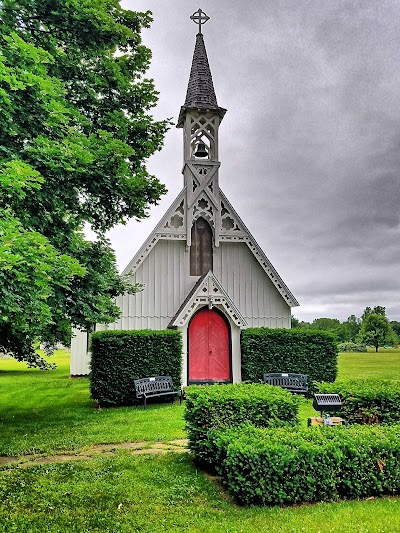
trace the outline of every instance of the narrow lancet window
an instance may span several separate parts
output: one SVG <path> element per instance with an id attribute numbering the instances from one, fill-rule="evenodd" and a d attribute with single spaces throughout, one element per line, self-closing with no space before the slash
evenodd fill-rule
<path id="1" fill-rule="evenodd" d="M 190 276 L 201 276 L 209 271 L 212 271 L 213 267 L 213 239 L 212 230 L 209 223 L 202 217 L 199 217 L 193 224 L 191 232 L 190 263 Z"/>

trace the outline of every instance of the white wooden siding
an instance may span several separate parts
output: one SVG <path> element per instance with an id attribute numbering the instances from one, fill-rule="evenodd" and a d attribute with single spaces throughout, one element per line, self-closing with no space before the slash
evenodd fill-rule
<path id="1" fill-rule="evenodd" d="M 132 281 L 143 284 L 144 290 L 133 295 L 125 295 L 117 298 L 117 303 L 122 311 L 121 317 L 117 322 L 96 329 L 118 330 L 123 329 L 166 329 L 171 320 L 199 278 L 189 275 L 189 254 L 186 250 L 186 243 L 179 240 L 160 240 L 138 268 Z M 290 328 L 291 309 L 270 280 L 245 242 L 221 242 L 219 247 L 214 250 L 214 273 L 248 323 L 248 327 L 279 327 Z M 78 332 L 72 339 L 71 352 L 71 375 L 86 375 L 89 368 L 88 363 L 90 355 L 86 353 L 87 334 Z M 240 353 L 239 330 L 232 336 L 235 365 L 235 381 L 240 379 L 238 358 Z M 185 361 L 186 355 L 185 349 L 183 356 Z"/>
<path id="2" fill-rule="evenodd" d="M 199 278 L 188 276 L 189 268 L 189 254 L 186 250 L 186 243 L 178 240 L 160 240 L 136 271 L 133 281 L 144 285 L 144 290 L 132 295 L 125 295 L 117 298 L 117 305 L 121 306 L 122 316 L 116 323 L 109 325 L 109 329 L 166 329 L 169 323 L 184 300 Z"/>
<path id="3" fill-rule="evenodd" d="M 71 340 L 71 353 L 70 372 L 71 376 L 83 376 L 89 374 L 89 363 L 90 357 L 87 351 L 87 333 L 81 331 L 77 329 L 73 329 L 73 334 Z"/>
<path id="4" fill-rule="evenodd" d="M 214 273 L 246 319 L 249 327 L 290 327 L 291 310 L 262 268 L 245 242 L 221 242 L 220 246 L 214 252 Z"/>
<path id="5" fill-rule="evenodd" d="M 188 275 L 189 269 L 189 255 L 184 242 L 176 240 L 160 240 L 137 270 L 133 280 L 144 285 L 144 290 L 138 293 L 119 297 L 116 302 L 121 308 L 123 316 L 115 323 L 109 325 L 109 329 L 165 329 L 196 282 L 198 277 Z M 290 327 L 290 308 L 268 277 L 245 242 L 221 242 L 214 252 L 214 273 L 248 322 L 248 327 Z"/>

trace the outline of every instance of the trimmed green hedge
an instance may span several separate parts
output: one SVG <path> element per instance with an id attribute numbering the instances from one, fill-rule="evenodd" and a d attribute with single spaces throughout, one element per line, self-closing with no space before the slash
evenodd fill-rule
<path id="1" fill-rule="evenodd" d="M 214 445 L 216 449 L 214 466 L 221 477 L 224 485 L 239 504 L 252 505 L 264 505 L 289 504 L 396 494 L 400 489 L 400 425 L 388 427 L 377 427 L 355 426 L 347 428 L 341 427 L 316 427 L 299 430 L 279 429 L 267 430 L 250 426 L 235 428 L 228 431 L 213 432 Z"/>
<path id="2" fill-rule="evenodd" d="M 232 427 L 248 422 L 260 427 L 280 427 L 285 425 L 292 426 L 298 424 L 298 406 L 300 399 L 279 387 L 257 384 L 230 384 L 226 385 L 191 386 L 185 389 L 186 400 L 185 419 L 190 448 L 199 462 L 206 464 L 212 463 L 214 450 L 212 439 L 209 439 L 209 432 L 214 429 Z"/>
<path id="3" fill-rule="evenodd" d="M 290 372 L 306 374 L 310 382 L 315 381 L 334 381 L 337 374 L 337 346 L 334 336 L 326 332 L 296 329 L 250 328 L 242 331 L 241 341 L 242 349 L 242 380 L 257 382 L 263 381 L 263 373 L 276 372 Z"/>
<path id="4" fill-rule="evenodd" d="M 325 393 L 338 393 L 344 400 L 344 404 L 340 412 L 342 417 L 350 423 L 365 424 L 391 424 L 400 422 L 400 381 L 369 379 L 371 380 L 358 380 L 353 380 L 341 381 L 333 383 L 317 383 L 316 385 L 320 392 Z"/>
<path id="5" fill-rule="evenodd" d="M 91 397 L 98 401 L 100 405 L 121 405 L 135 403 L 134 385 L 133 381 L 138 378 L 161 375 L 170 375 L 178 389 L 181 384 L 182 358 L 182 342 L 181 335 L 178 331 L 172 330 L 159 331 L 149 330 L 121 331 L 102 331 L 94 333 L 91 340 L 91 350 L 92 354 L 91 363 L 90 386 Z"/>

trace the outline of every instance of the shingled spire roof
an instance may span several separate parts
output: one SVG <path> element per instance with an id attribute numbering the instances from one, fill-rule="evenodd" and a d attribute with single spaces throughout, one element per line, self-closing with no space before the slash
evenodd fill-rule
<path id="1" fill-rule="evenodd" d="M 188 86 L 185 103 L 184 104 L 185 107 L 194 107 L 212 109 L 218 109 L 218 106 L 211 73 L 209 65 L 204 41 L 203 34 L 198 33 L 196 37 L 196 41 Z"/>
<path id="2" fill-rule="evenodd" d="M 189 109 L 194 109 L 202 111 L 217 111 L 222 118 L 225 114 L 226 110 L 218 106 L 211 73 L 202 32 L 196 35 L 196 41 L 187 91 L 185 102 L 181 109 L 177 126 L 182 128 L 185 111 Z"/>

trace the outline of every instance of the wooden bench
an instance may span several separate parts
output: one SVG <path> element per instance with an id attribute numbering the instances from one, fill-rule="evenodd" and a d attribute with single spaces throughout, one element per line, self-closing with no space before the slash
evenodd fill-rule
<path id="1" fill-rule="evenodd" d="M 307 375 L 294 373 L 266 373 L 263 377 L 264 383 L 276 386 L 279 386 L 293 393 L 306 394 L 307 396 L 309 388 L 307 379 Z"/>
<path id="2" fill-rule="evenodd" d="M 180 404 L 182 403 L 182 389 L 178 390 L 175 390 L 171 376 L 156 376 L 154 377 L 148 377 L 134 380 L 135 393 L 138 400 L 144 399 L 144 410 L 146 407 L 148 397 L 149 398 L 165 396 L 170 396 L 173 403 L 175 396 L 179 396 Z"/>

